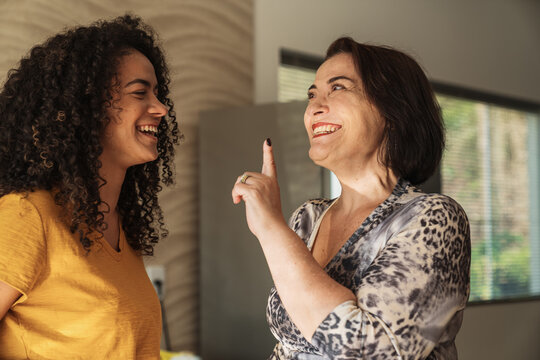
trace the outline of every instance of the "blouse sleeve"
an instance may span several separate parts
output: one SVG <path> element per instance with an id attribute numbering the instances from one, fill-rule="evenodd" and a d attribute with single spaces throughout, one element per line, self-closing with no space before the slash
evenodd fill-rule
<path id="1" fill-rule="evenodd" d="M 355 301 L 348 301 L 339 305 L 326 317 L 313 334 L 312 343 L 329 358 L 336 360 L 394 358 L 412 359 L 425 358 L 441 340 L 446 329 L 456 321 L 456 316 L 465 306 L 469 292 L 470 245 L 469 224 L 463 209 L 453 200 L 445 196 L 437 195 L 429 200 L 415 217 L 387 241 L 386 245 L 363 274 L 350 274 L 360 278 Z"/>
<path id="2" fill-rule="evenodd" d="M 28 293 L 33 287 L 45 261 L 46 251 L 45 238 L 41 218 L 37 210 L 32 203 L 20 195 L 11 194 L 0 197 L 0 280 L 11 286 L 23 294 L 13 305 L 26 300 Z"/>

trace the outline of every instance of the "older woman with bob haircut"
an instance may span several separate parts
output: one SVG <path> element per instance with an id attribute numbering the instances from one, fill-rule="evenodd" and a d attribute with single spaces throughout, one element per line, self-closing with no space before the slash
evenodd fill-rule
<path id="1" fill-rule="evenodd" d="M 311 146 L 309 155 L 315 163 L 334 172 L 342 186 L 340 198 L 309 200 L 292 215 L 288 227 L 283 219 L 271 143 L 268 138 L 263 145 L 263 165 L 261 173 L 247 172 L 238 178 L 232 192 L 234 203 L 245 202 L 248 226 L 260 242 L 275 284 L 268 301 L 267 316 L 271 331 L 279 341 L 270 359 L 456 359 L 455 337 L 460 327 L 469 292 L 470 241 L 468 220 L 462 208 L 449 196 L 422 193 L 416 186 L 431 176 L 439 164 L 444 146 L 444 129 L 439 108 L 427 79 L 419 65 L 409 56 L 390 48 L 357 43 L 349 38 L 340 38 L 330 45 L 324 62 L 318 69 L 315 80 L 308 92 L 309 103 L 305 112 L 304 121 Z"/>

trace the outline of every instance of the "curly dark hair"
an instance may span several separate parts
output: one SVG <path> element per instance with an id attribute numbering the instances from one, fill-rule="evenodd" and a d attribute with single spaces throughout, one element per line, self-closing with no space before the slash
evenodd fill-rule
<path id="1" fill-rule="evenodd" d="M 392 169 L 396 176 L 402 177 L 414 184 L 420 184 L 427 180 L 435 171 L 440 162 L 445 144 L 444 126 L 440 107 L 435 97 L 430 84 L 420 65 L 410 56 L 393 48 L 359 43 L 348 37 L 343 37 L 334 41 L 327 49 L 326 59 L 341 53 L 351 54 L 357 72 L 362 80 L 364 89 L 368 98 L 385 120 L 383 135 L 383 151 L 379 153 L 381 163 Z"/>
<path id="2" fill-rule="evenodd" d="M 105 180 L 99 176 L 102 133 L 110 120 L 106 113 L 113 99 L 111 91 L 118 79 L 117 68 L 121 57 L 134 49 L 146 56 L 153 65 L 158 83 L 157 98 L 169 108 L 158 127 L 158 158 L 154 161 L 128 168 L 118 202 L 118 210 L 129 245 L 140 254 L 152 256 L 154 244 L 167 235 L 157 195 L 163 184 L 170 185 L 173 181 L 173 167 L 174 147 L 182 137 L 179 131 L 169 91 L 170 78 L 164 56 L 154 31 L 139 18 L 128 14 L 109 21 L 100 20 L 88 26 L 70 28 L 34 47 L 20 62 L 18 68 L 10 70 L 0 95 L 0 196 L 15 192 L 27 193 L 39 189 L 53 191 L 56 204 L 66 209 L 66 221 L 71 231 L 78 234 L 83 247 L 89 252 L 93 242 L 88 235 L 96 231 L 102 234 L 106 226 L 100 205 L 109 206 L 101 200 L 99 190 Z"/>

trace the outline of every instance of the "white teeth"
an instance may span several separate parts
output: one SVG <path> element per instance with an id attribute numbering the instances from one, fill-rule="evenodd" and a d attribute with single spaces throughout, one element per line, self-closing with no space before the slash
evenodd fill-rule
<path id="1" fill-rule="evenodd" d="M 153 133 L 154 137 L 157 133 L 159 131 L 157 130 L 157 126 L 147 125 L 143 125 L 145 126 L 138 126 L 137 129 L 142 132 L 144 132 Z"/>
<path id="2" fill-rule="evenodd" d="M 328 134 L 332 133 L 336 131 L 340 128 L 339 126 L 331 125 L 322 125 L 324 126 L 320 126 L 314 129 L 313 134 L 313 135 Z"/>

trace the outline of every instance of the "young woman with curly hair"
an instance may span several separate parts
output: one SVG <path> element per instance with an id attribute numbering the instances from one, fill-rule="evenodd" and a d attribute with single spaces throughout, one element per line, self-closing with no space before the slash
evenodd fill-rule
<path id="1" fill-rule="evenodd" d="M 137 17 L 127 15 L 110 21 L 99 21 L 89 26 L 69 29 L 34 47 L 8 75 L 0 96 L 0 358 L 20 359 L 83 358 L 158 358 L 161 328 L 160 304 L 143 266 L 142 255 L 152 255 L 154 245 L 167 234 L 157 196 L 163 185 L 173 182 L 172 164 L 175 146 L 180 138 L 172 102 L 169 97 L 169 76 L 163 53 L 157 43 L 155 33 Z"/>

